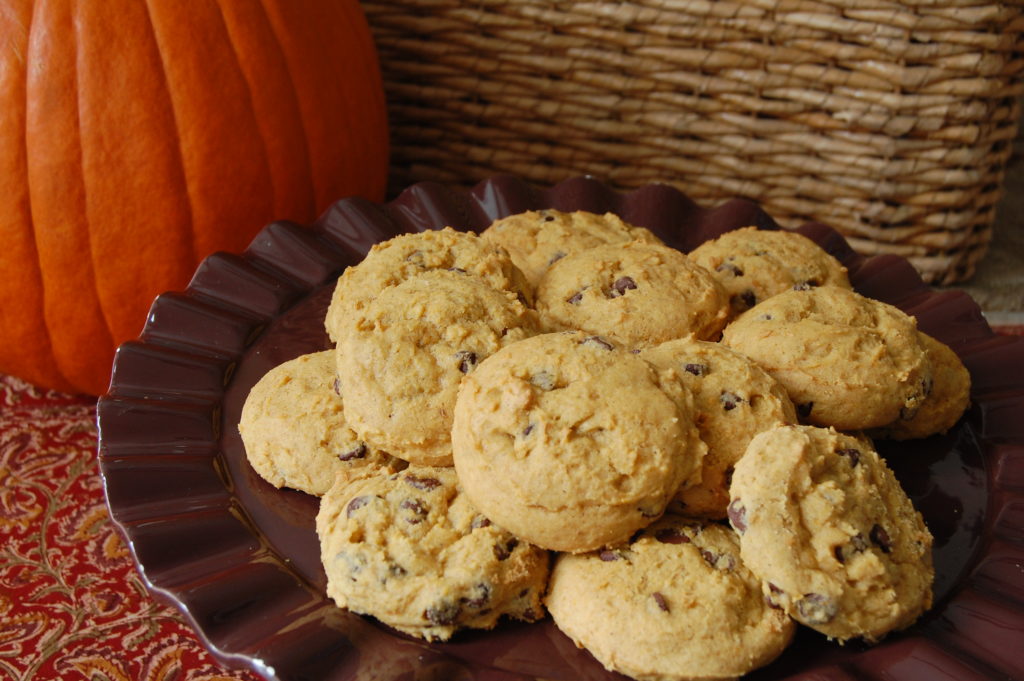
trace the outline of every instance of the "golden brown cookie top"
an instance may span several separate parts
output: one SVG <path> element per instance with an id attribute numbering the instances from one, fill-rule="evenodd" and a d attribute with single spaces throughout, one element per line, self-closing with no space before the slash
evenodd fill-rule
<path id="1" fill-rule="evenodd" d="M 495 288 L 516 293 L 526 305 L 532 303 L 532 289 L 503 248 L 482 240 L 473 232 L 461 232 L 447 227 L 443 229 L 402 235 L 374 245 L 364 259 L 358 264 L 347 268 L 338 279 L 325 320 L 325 327 L 331 339 L 337 342 L 346 321 L 361 312 L 365 306 L 384 290 L 414 276 L 433 270 L 445 270 L 468 274 L 479 278 Z"/>
<path id="2" fill-rule="evenodd" d="M 453 469 L 411 466 L 400 473 L 368 475 L 357 480 L 335 484 L 322 499 L 316 522 L 322 559 L 328 578 L 328 594 L 342 607 L 374 616 L 394 628 L 430 640 L 446 640 L 460 627 L 491 628 L 502 614 L 533 621 L 544 614 L 540 599 L 546 586 L 548 554 L 518 539 L 479 514 L 461 491 Z"/>
<path id="3" fill-rule="evenodd" d="M 794 406 L 782 386 L 749 358 L 720 344 L 688 338 L 673 340 L 642 351 L 639 356 L 682 383 L 693 395 L 699 433 L 709 450 L 703 461 L 701 483 L 681 489 L 671 507 L 686 515 L 725 519 L 729 498 L 728 486 L 733 467 L 743 454 L 754 435 L 780 423 L 797 423 Z"/>
<path id="4" fill-rule="evenodd" d="M 798 233 L 785 230 L 759 230 L 755 227 L 747 227 L 726 233 L 716 239 L 705 242 L 688 254 L 690 258 L 713 273 L 729 294 L 730 304 L 735 313 L 739 314 L 768 298 L 793 288 L 806 288 L 828 285 L 850 288 L 846 268 L 813 241 Z"/>
<path id="5" fill-rule="evenodd" d="M 597 214 L 585 211 L 563 212 L 553 208 L 515 214 L 494 221 L 481 235 L 483 239 L 504 248 L 534 289 L 550 266 L 562 258 L 600 245 L 638 241 L 661 244 L 660 240 L 647 229 L 629 224 L 613 213 Z"/>
<path id="6" fill-rule="evenodd" d="M 769 606 L 762 594 L 759 579 L 742 563 L 738 538 L 728 527 L 667 515 L 647 528 L 626 546 L 583 554 L 559 556 L 554 567 L 546 603 L 558 627 L 610 669 L 641 679 L 732 679 L 770 662 L 788 645 L 796 626 L 784 612 Z"/>
<path id="7" fill-rule="evenodd" d="M 578 552 L 626 540 L 635 531 L 657 518 L 680 485 L 698 473 L 705 448 L 697 435 L 689 395 L 673 382 L 665 384 L 648 362 L 604 339 L 579 332 L 544 334 L 510 345 L 483 361 L 465 381 L 456 403 L 452 439 L 455 466 L 467 494 L 484 514 L 522 538 L 547 549 Z"/>
<path id="8" fill-rule="evenodd" d="M 346 328 L 338 343 L 337 363 L 347 421 L 360 437 L 402 459 L 425 465 L 451 465 L 450 431 L 455 398 L 462 380 L 484 359 L 506 345 L 537 333 L 535 313 L 524 306 L 512 292 L 496 290 L 472 275 L 435 269 L 383 290 Z"/>
<path id="9" fill-rule="evenodd" d="M 730 521 L 741 537 L 741 554 L 745 563 L 765 584 L 765 595 L 798 621 L 840 641 L 860 636 L 871 642 L 882 638 L 887 632 L 909 626 L 932 603 L 932 536 L 896 479 L 867 439 L 811 426 L 781 426 L 757 435 L 736 467 L 731 486 Z"/>
<path id="10" fill-rule="evenodd" d="M 539 284 L 536 293 L 536 304 L 545 324 L 554 329 L 579 329 L 613 339 L 632 347 L 645 347 L 672 339 L 693 335 L 701 339 L 715 339 L 725 324 L 729 313 L 727 297 L 723 288 L 707 270 L 691 261 L 682 253 L 666 246 L 637 242 L 597 247 L 563 258 L 552 265 Z"/>
<path id="11" fill-rule="evenodd" d="M 883 426 L 917 409 L 931 386 L 931 370 L 918 338 L 915 320 L 896 308 L 840 287 L 823 286 L 806 290 L 790 290 L 770 298 L 737 318 L 723 332 L 723 343 L 753 359 L 784 386 L 797 408 L 798 415 L 804 422 L 846 430 L 857 430 Z"/>
<path id="12" fill-rule="evenodd" d="M 323 495 L 339 476 L 345 477 L 359 473 L 364 468 L 384 468 L 390 471 L 401 469 L 405 464 L 360 439 L 349 426 L 344 416 L 338 383 L 335 377 L 335 357 L 331 350 L 301 356 L 278 365 L 263 376 L 251 390 L 243 406 L 239 427 L 248 460 L 256 472 L 275 487 L 287 487 L 318 496 Z"/>

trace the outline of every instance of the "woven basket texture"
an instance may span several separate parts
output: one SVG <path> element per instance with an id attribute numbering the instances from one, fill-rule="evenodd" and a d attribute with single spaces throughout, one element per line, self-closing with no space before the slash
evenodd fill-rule
<path id="1" fill-rule="evenodd" d="M 588 173 L 622 190 L 653 182 L 670 182 L 705 206 L 738 196 L 756 200 L 784 226 L 816 219 L 838 229 L 862 253 L 893 253 L 907 257 L 929 282 L 950 283 L 968 278 L 986 249 L 1012 143 L 1018 129 L 1024 2 L 987 3 L 976 0 L 661 0 L 625 2 L 541 2 L 537 0 L 363 0 L 378 45 L 390 108 L 393 157 L 392 190 L 424 179 L 466 185 L 496 174 L 511 173 L 542 185 Z"/>

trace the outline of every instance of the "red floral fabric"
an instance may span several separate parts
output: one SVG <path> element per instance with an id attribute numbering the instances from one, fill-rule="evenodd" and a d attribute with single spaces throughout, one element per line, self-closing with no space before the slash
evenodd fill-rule
<path id="1" fill-rule="evenodd" d="M 177 611 L 152 599 L 142 584 L 126 546 L 107 515 L 96 455 L 95 400 L 43 391 L 11 377 L 0 375 L 0 679 L 15 681 L 51 679 L 80 679 L 122 681 L 174 681 L 257 680 L 256 674 L 223 669 L 207 651 Z"/>

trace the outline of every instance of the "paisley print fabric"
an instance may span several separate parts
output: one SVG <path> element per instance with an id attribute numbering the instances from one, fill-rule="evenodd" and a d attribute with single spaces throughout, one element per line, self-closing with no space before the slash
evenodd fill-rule
<path id="1" fill-rule="evenodd" d="M 110 681 L 257 680 L 255 673 L 223 669 L 205 649 L 177 611 L 154 600 L 142 584 L 126 546 L 107 514 L 96 456 L 95 400 L 43 391 L 11 377 L 0 375 L 0 679 L 15 681 L 62 679 L 84 679 Z"/>

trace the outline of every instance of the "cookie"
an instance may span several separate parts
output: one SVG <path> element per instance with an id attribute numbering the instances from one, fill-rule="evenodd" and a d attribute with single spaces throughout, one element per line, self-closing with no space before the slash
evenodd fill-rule
<path id="1" fill-rule="evenodd" d="M 536 306 L 546 324 L 553 329 L 579 329 L 615 340 L 632 347 L 652 345 L 672 339 L 693 335 L 701 339 L 715 339 L 729 316 L 728 299 L 723 288 L 708 271 L 692 262 L 680 252 L 666 246 L 639 242 L 596 247 L 561 259 L 551 266 L 538 285 L 536 292 Z"/>
<path id="2" fill-rule="evenodd" d="M 896 479 L 866 438 L 841 434 L 834 430 L 805 426 L 781 426 L 756 436 L 736 466 L 731 487 L 730 521 L 741 536 L 741 556 L 749 568 L 763 581 L 766 596 L 798 621 L 840 641 L 856 637 L 875 642 L 891 631 L 909 626 L 932 604 L 932 536 Z"/>
<path id="3" fill-rule="evenodd" d="M 544 274 L 551 265 L 562 258 L 597 246 L 635 241 L 661 244 L 660 240 L 647 229 L 626 223 L 613 213 L 597 214 L 585 211 L 563 212 L 554 208 L 520 213 L 496 220 L 480 235 L 483 239 L 505 249 L 531 285 L 535 288 Z"/>
<path id="4" fill-rule="evenodd" d="M 522 538 L 544 548 L 576 553 L 622 541 L 661 515 L 671 497 L 685 481 L 697 481 L 705 449 L 694 426 L 691 397 L 674 381 L 663 381 L 646 361 L 602 338 L 579 332 L 544 334 L 510 345 L 484 360 L 464 382 L 456 403 L 452 437 L 455 466 L 468 497 L 485 515 Z"/>
<path id="5" fill-rule="evenodd" d="M 367 304 L 388 287 L 396 285 L 409 278 L 431 270 L 449 270 L 468 274 L 480 278 L 495 288 L 516 293 L 525 304 L 532 304 L 532 289 L 503 248 L 482 240 L 472 232 L 461 232 L 448 227 L 442 229 L 402 235 L 374 245 L 364 259 L 357 265 L 347 268 L 338 279 L 325 319 L 325 327 L 331 339 L 336 343 L 347 320 L 361 313 Z"/>
<path id="6" fill-rule="evenodd" d="M 713 273 L 728 293 L 731 307 L 737 315 L 768 298 L 793 288 L 805 288 L 827 285 L 851 288 L 846 269 L 841 263 L 810 239 L 798 233 L 784 230 L 759 230 L 755 227 L 748 227 L 725 233 L 716 239 L 705 242 L 688 254 L 690 258 Z"/>
<path id="7" fill-rule="evenodd" d="M 661 370 L 667 371 L 693 394 L 699 432 L 708 450 L 703 462 L 700 483 L 681 490 L 678 494 L 672 508 L 685 515 L 725 519 L 729 498 L 729 483 L 734 465 L 744 453 L 754 435 L 779 423 L 797 423 L 794 406 L 782 386 L 749 358 L 720 344 L 692 339 L 677 339 L 643 350 L 639 356 Z"/>
<path id="8" fill-rule="evenodd" d="M 383 468 L 389 471 L 399 470 L 405 464 L 360 439 L 346 422 L 335 376 L 335 357 L 331 350 L 301 356 L 277 366 L 265 374 L 251 390 L 244 403 L 238 427 L 249 463 L 262 478 L 277 488 L 286 487 L 321 496 L 330 488 L 337 476 L 348 477 L 364 469 Z"/>
<path id="9" fill-rule="evenodd" d="M 535 315 L 510 292 L 496 290 L 477 277 L 458 272 L 437 270 L 427 272 L 385 289 L 352 320 L 338 341 L 337 363 L 346 419 L 362 439 L 406 461 L 426 465 L 451 465 L 451 427 L 454 404 L 460 383 L 488 356 L 506 345 L 537 333 Z"/>
<path id="10" fill-rule="evenodd" d="M 884 426 L 916 412 L 930 390 L 932 379 L 930 365 L 918 339 L 915 320 L 896 308 L 840 287 L 824 286 L 805 290 L 790 290 L 767 299 L 732 322 L 724 331 L 722 342 L 756 361 L 784 386 L 797 408 L 798 416 L 807 423 L 845 430 L 859 430 Z"/>
<path id="11" fill-rule="evenodd" d="M 743 564 L 736 534 L 722 525 L 700 523 L 668 515 L 640 533 L 628 546 L 584 554 L 559 556 L 552 571 L 546 604 L 558 628 L 587 650 L 608 669 L 639 679 L 677 680 L 690 679 L 733 679 L 774 660 L 790 642 L 795 627 L 790 617 L 768 605 L 762 595 L 760 582 Z"/>
<path id="12" fill-rule="evenodd" d="M 374 475 L 332 487 L 323 498 L 315 523 L 327 580 L 327 593 L 340 607 L 371 616 L 400 631 L 429 640 L 446 640 L 460 628 L 491 629 L 502 615 L 532 622 L 544 615 L 541 600 L 546 585 L 549 559 L 547 553 L 513 536 L 476 512 L 460 489 L 453 469 L 412 466 L 399 473 Z"/>
<path id="13" fill-rule="evenodd" d="M 932 371 L 932 388 L 930 393 L 915 412 L 904 412 L 898 420 L 872 433 L 876 437 L 898 440 L 916 439 L 946 432 L 955 425 L 970 404 L 970 374 L 956 353 L 947 345 L 919 331 L 919 340 L 927 355 Z"/>

